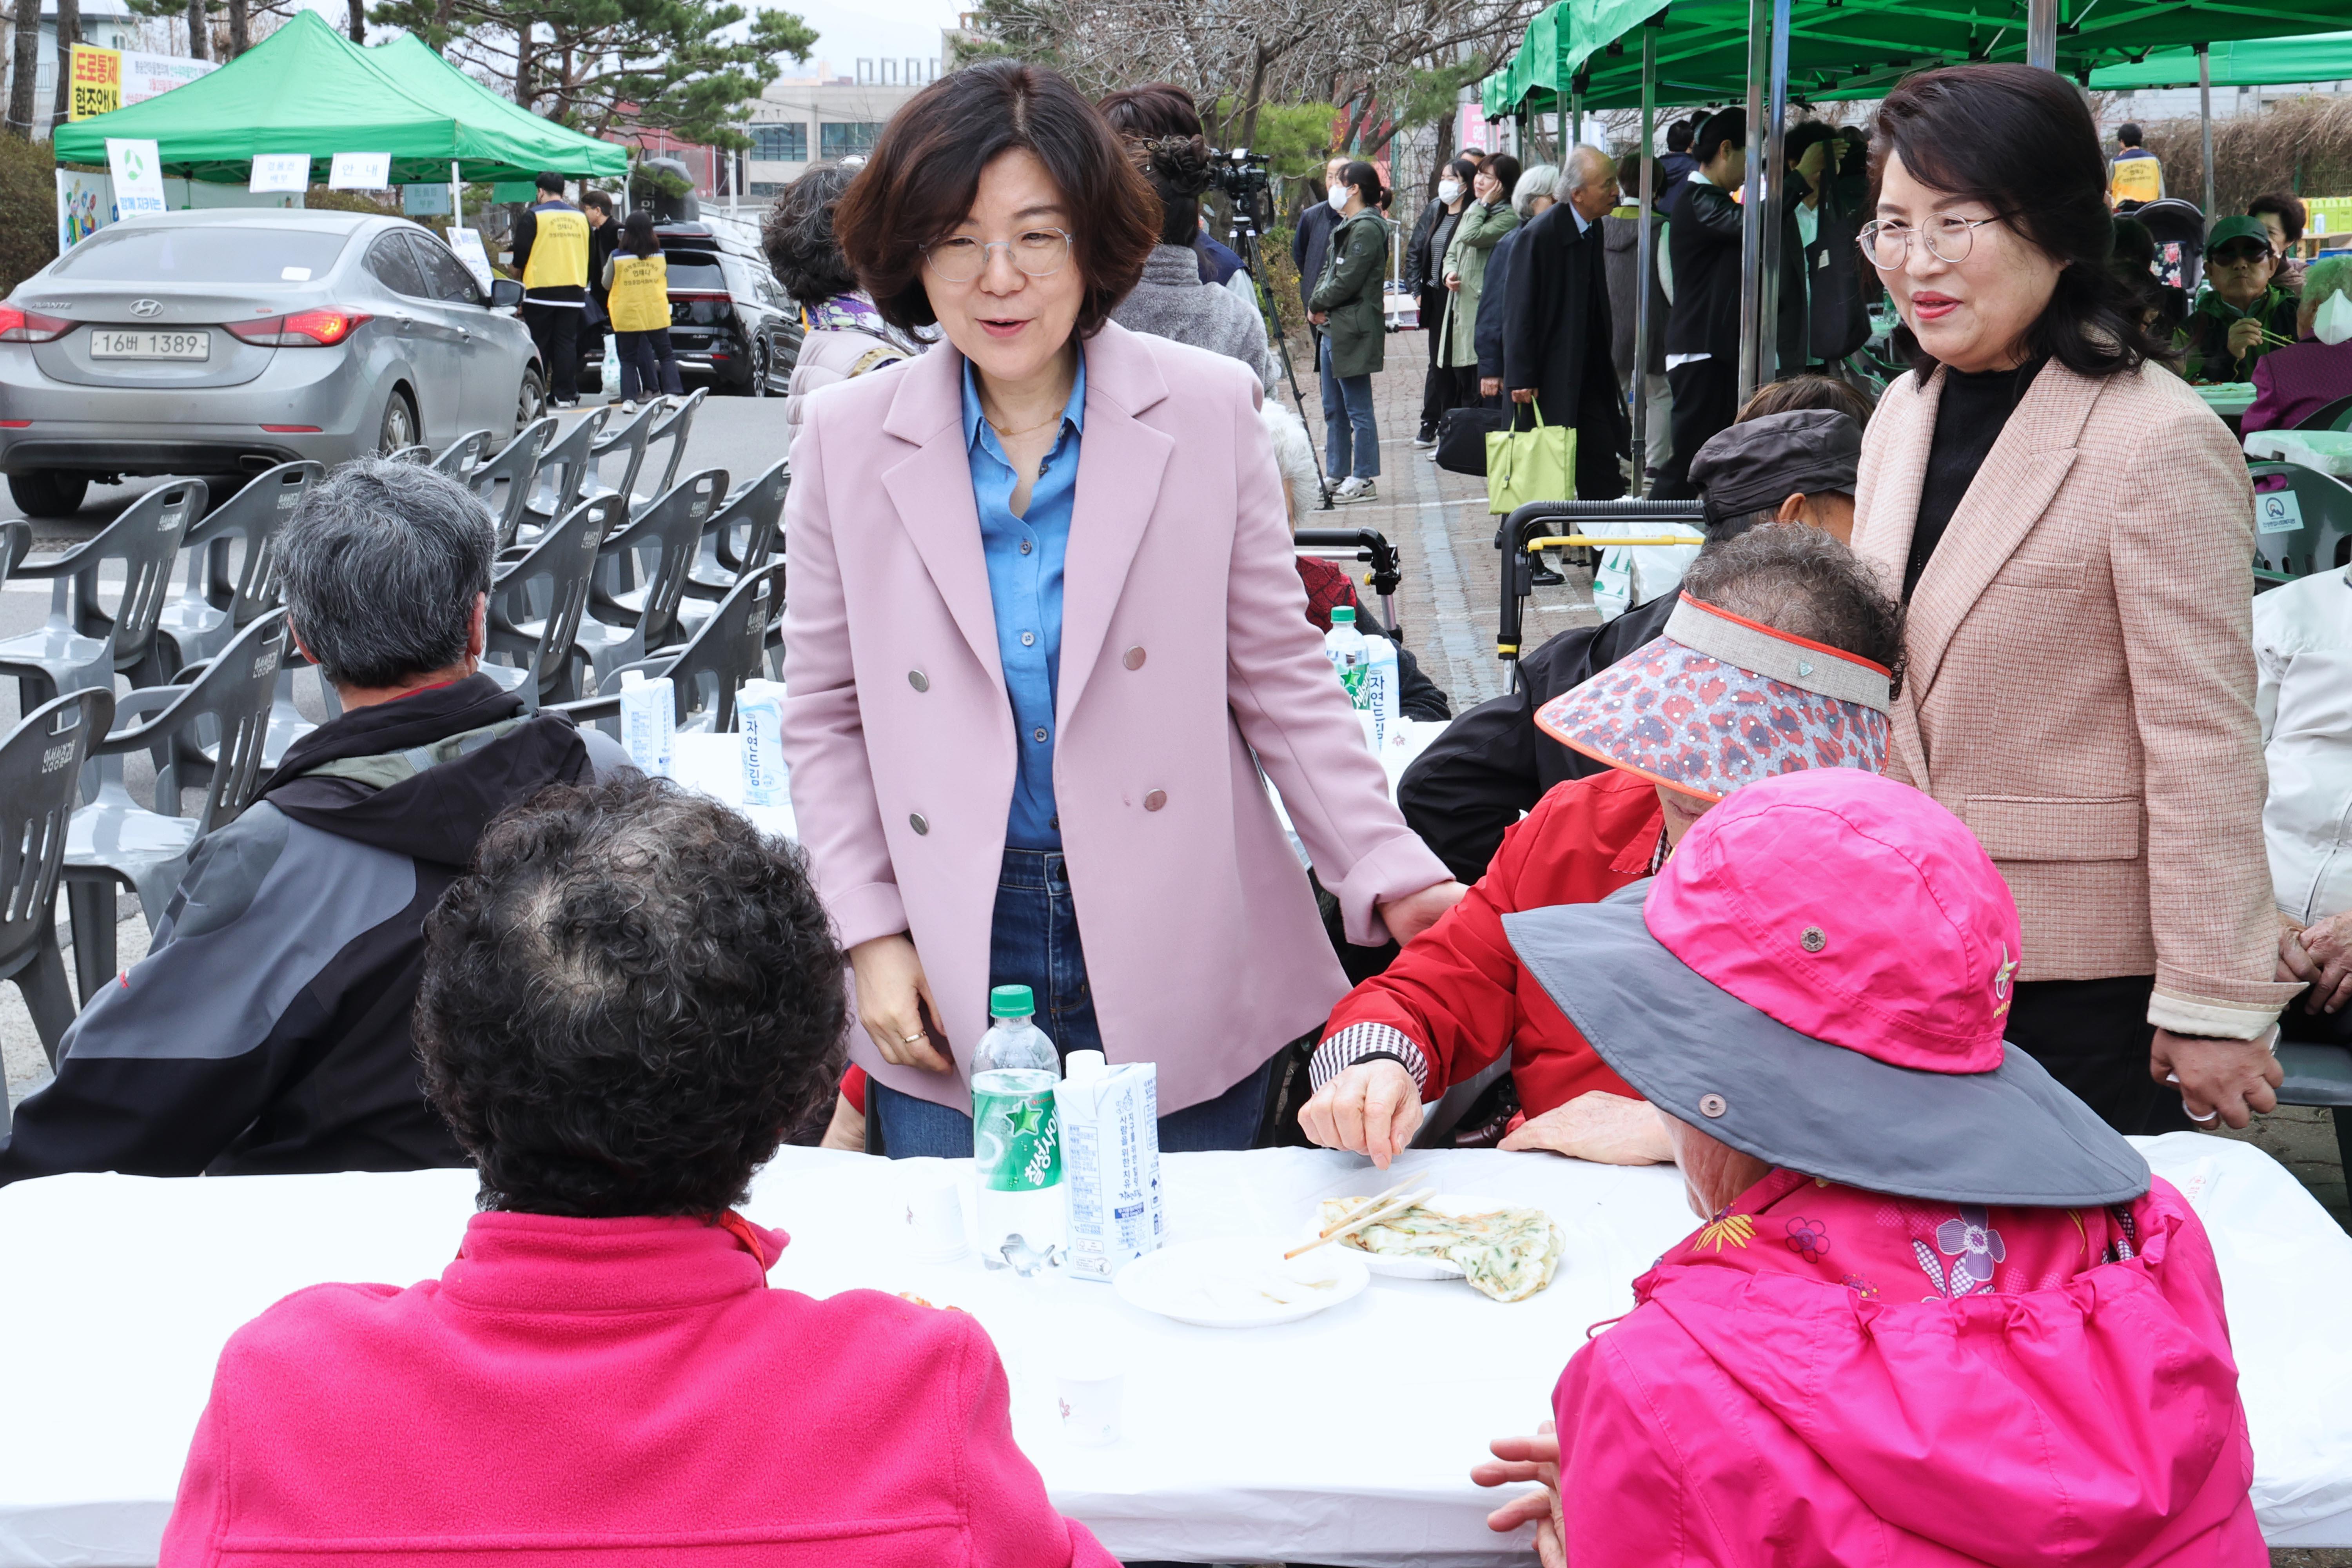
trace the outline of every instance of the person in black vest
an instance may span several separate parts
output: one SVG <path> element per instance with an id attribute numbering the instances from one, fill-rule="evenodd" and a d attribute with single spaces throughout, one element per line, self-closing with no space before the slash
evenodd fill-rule
<path id="1" fill-rule="evenodd" d="M 1626 491 L 1618 457 L 1629 449 L 1630 429 L 1612 357 L 1612 329 L 1601 219 L 1614 208 L 1617 195 L 1615 164 L 1603 152 L 1580 145 L 1570 153 L 1565 200 L 1535 217 L 1517 244 L 1506 284 L 1503 383 L 1513 403 L 1533 405 L 1549 424 L 1572 424 L 1578 431 L 1575 483 L 1579 500 L 1612 500 Z"/>
<path id="2" fill-rule="evenodd" d="M 1748 129 L 1744 110 L 1733 107 L 1708 118 L 1693 144 L 1701 167 L 1679 187 L 1669 211 L 1668 245 L 1674 306 L 1666 326 L 1666 362 L 1674 405 L 1673 453 L 1653 494 L 1655 499 L 1689 499 L 1696 494 L 1688 479 L 1689 461 L 1711 437 L 1732 423 L 1738 405 L 1742 281 L 1740 256 L 1742 213 L 1732 194 L 1746 177 Z"/>

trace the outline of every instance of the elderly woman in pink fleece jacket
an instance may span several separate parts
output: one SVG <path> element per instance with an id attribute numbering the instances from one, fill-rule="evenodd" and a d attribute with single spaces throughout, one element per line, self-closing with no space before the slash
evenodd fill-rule
<path id="1" fill-rule="evenodd" d="M 1087 1531 L 1059 1517 L 1010 1432 L 1007 1380 L 988 1337 L 970 1317 L 862 1290 L 816 1300 L 766 1281 L 788 1239 L 734 1213 L 753 1173 L 830 1079 L 826 1065 L 845 1024 L 839 952 L 797 858 L 718 805 L 629 772 L 591 790 L 557 788 L 496 823 L 432 920 L 415 1025 L 431 1099 L 481 1168 L 481 1206 L 443 1276 L 414 1286 L 324 1285 L 290 1296 L 236 1333 L 224 1351 L 165 1535 L 161 1563 L 467 1566 L 591 1560 L 605 1568 L 710 1564 L 1113 1568 Z"/>
<path id="2" fill-rule="evenodd" d="M 1577 1349 L 1554 1393 L 1557 1435 L 1498 1440 L 1477 1481 L 1547 1483 L 1491 1517 L 1498 1531 L 1537 1521 L 1543 1561 L 1585 1568 L 1820 1564 L 2255 1568 L 2269 1562 L 2248 1494 L 2253 1467 L 2214 1258 L 2196 1215 L 2125 1141 L 2001 1035 L 2020 953 L 2020 920 L 2001 876 L 1959 820 L 1910 785 L 1854 771 L 1824 768 L 1745 787 L 1692 827 L 1646 892 L 1507 917 L 1513 949 L 1602 1058 L 1659 1110 L 1703 1226 L 1635 1283 L 1636 1309 Z"/>

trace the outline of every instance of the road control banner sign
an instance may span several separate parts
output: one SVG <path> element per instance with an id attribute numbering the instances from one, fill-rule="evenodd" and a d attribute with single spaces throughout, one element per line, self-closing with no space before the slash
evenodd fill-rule
<path id="1" fill-rule="evenodd" d="M 72 47 L 69 68 L 68 119 L 76 121 L 154 99 L 219 68 L 215 62 L 134 51 L 122 51 L 76 43 Z"/>
<path id="2" fill-rule="evenodd" d="M 113 111 L 122 106 L 122 52 L 78 43 L 70 47 L 68 119 L 78 121 Z"/>

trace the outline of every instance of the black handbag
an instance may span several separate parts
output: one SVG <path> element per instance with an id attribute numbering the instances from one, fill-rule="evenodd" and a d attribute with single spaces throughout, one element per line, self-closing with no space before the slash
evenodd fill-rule
<path id="1" fill-rule="evenodd" d="M 1447 411 L 1441 417 L 1434 459 L 1439 467 L 1452 472 L 1482 479 L 1486 473 L 1486 435 L 1512 428 L 1514 415 L 1512 409 L 1463 405 Z"/>

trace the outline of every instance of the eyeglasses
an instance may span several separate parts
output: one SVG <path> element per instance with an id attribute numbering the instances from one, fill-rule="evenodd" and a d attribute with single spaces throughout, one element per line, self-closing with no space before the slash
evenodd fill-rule
<path id="1" fill-rule="evenodd" d="M 1069 260 L 1071 237 L 1065 229 L 1050 228 L 1025 231 L 1010 240 L 982 242 L 971 237 L 951 237 L 926 247 L 925 256 L 932 270 L 945 282 L 970 282 L 981 277 L 987 268 L 990 250 L 1003 248 L 1016 268 L 1029 278 L 1044 278 L 1058 272 Z"/>
<path id="2" fill-rule="evenodd" d="M 1873 265 L 1882 271 L 1895 271 L 1906 265 L 1914 236 L 1923 237 L 1928 254 L 1948 264 L 1959 264 L 1971 253 L 1975 230 L 1987 224 L 2000 222 L 1999 218 L 1968 220 L 1946 216 L 1918 229 L 1910 225 L 1874 222 L 1862 227 L 1856 241 Z"/>

